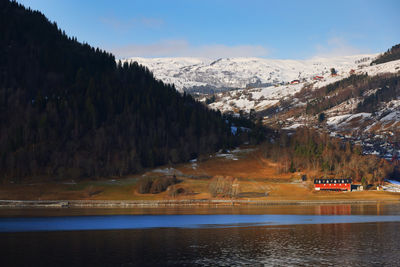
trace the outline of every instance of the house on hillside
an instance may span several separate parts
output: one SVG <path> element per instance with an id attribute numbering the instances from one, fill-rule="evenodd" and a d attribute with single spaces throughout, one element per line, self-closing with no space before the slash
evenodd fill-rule
<path id="1" fill-rule="evenodd" d="M 317 76 L 319 75 L 315 76 L 314 75 L 313 80 L 321 80 L 325 77 L 321 76 Z"/>
<path id="2" fill-rule="evenodd" d="M 292 84 L 299 84 L 300 82 L 300 80 L 293 80 L 289 83 Z"/>
<path id="3" fill-rule="evenodd" d="M 314 179 L 314 186 L 315 190 L 320 191 L 318 190 L 337 191 L 351 191 L 352 181 L 352 179 Z"/>

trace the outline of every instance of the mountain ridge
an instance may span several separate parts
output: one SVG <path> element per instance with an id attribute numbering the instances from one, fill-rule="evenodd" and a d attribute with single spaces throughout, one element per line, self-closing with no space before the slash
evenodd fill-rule
<path id="1" fill-rule="evenodd" d="M 331 58 L 320 58 L 300 61 L 292 60 L 279 60 L 251 58 L 222 58 L 215 61 L 189 58 L 130 59 L 139 61 L 154 71 L 155 77 L 171 83 L 178 82 L 177 88 L 191 93 L 214 109 L 223 113 L 246 114 L 250 117 L 256 114 L 268 127 L 290 130 L 303 126 L 320 128 L 339 136 L 353 136 L 354 141 L 371 140 L 370 135 L 381 136 L 379 141 L 361 141 L 374 148 L 373 142 L 383 144 L 387 139 L 394 140 L 400 133 L 400 95 L 397 91 L 400 74 L 400 61 L 392 56 L 398 45 L 382 54 L 360 55 Z M 376 148 L 368 151 L 390 158 L 397 153 L 394 145 L 384 149 Z M 357 87 L 357 93 L 351 87 Z M 217 81 L 214 85 L 212 79 Z M 308 113 L 313 109 L 313 113 Z"/>
<path id="2" fill-rule="evenodd" d="M 271 85 L 285 83 L 289 82 L 295 79 L 311 79 L 316 75 L 324 75 L 330 72 L 330 68 L 334 67 L 339 71 L 347 71 L 372 60 L 379 54 L 364 54 L 362 55 L 346 56 L 331 58 L 316 58 L 304 60 L 278 59 L 268 59 L 252 57 L 226 58 L 221 58 L 216 60 L 201 58 L 180 57 L 176 58 L 145 58 L 135 57 L 122 60 L 122 62 L 137 62 L 149 68 L 154 74 L 157 79 L 160 79 L 167 83 L 174 83 L 178 91 L 197 92 L 202 93 L 202 89 L 196 91 L 196 87 L 208 87 L 213 88 L 215 92 L 264 85 Z"/>

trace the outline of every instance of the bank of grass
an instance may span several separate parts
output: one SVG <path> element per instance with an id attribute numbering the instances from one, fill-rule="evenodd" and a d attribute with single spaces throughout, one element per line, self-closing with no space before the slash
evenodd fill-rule
<path id="1" fill-rule="evenodd" d="M 400 194 L 380 191 L 346 192 L 320 192 L 314 191 L 311 179 L 305 182 L 300 181 L 301 173 L 279 174 L 275 164 L 263 158 L 259 151 L 255 149 L 243 153 L 239 152 L 235 154 L 235 159 L 213 156 L 206 160 L 200 160 L 196 162 L 158 168 L 171 170 L 170 174 L 150 170 L 142 174 L 123 178 L 105 179 L 78 182 L 74 184 L 65 182 L 55 183 L 5 184 L 0 186 L 0 199 L 21 200 L 142 200 L 146 201 L 163 200 L 187 200 L 230 199 L 217 194 L 213 197 L 210 191 L 210 184 L 214 177 L 227 177 L 227 179 L 234 179 L 238 186 L 238 191 L 234 199 L 256 201 L 326 201 L 337 200 L 356 201 L 360 200 L 395 201 L 400 200 Z M 157 194 L 146 193 L 141 195 L 138 191 L 138 182 L 147 177 L 167 177 L 174 174 L 180 182 L 171 186 L 171 189 Z M 318 174 L 309 172 L 309 178 Z M 176 190 L 177 194 L 172 194 L 170 190 Z"/>

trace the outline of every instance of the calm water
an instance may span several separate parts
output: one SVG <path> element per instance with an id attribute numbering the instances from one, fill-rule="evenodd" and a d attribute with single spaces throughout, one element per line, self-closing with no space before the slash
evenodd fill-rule
<path id="1" fill-rule="evenodd" d="M 201 208 L 161 209 L 133 209 L 127 210 L 109 209 L 71 210 L 67 209 L 43 210 L 0 210 L 0 246 L 2 266 L 167 266 L 264 266 L 400 266 L 400 205 L 341 205 L 339 206 L 289 206 L 262 208 L 225 208 L 211 209 Z"/>

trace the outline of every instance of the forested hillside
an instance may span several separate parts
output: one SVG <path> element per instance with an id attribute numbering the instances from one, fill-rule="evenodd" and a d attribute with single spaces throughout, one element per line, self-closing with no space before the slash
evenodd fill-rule
<path id="1" fill-rule="evenodd" d="M 362 112 L 375 112 L 378 105 L 396 98 L 400 95 L 400 76 L 397 74 L 383 74 L 375 76 L 368 76 L 368 74 L 361 74 L 359 75 L 352 75 L 347 78 L 320 88 L 310 92 L 305 87 L 295 96 L 302 97 L 306 97 L 313 99 L 307 102 L 306 109 L 306 114 L 317 114 L 342 103 L 352 98 L 358 97 L 363 98 L 358 105 L 357 111 Z M 367 96 L 363 95 L 367 92 L 376 89 L 376 92 L 372 93 Z"/>
<path id="2" fill-rule="evenodd" d="M 219 112 L 211 111 L 188 95 L 181 95 L 173 87 L 156 80 L 147 69 L 135 63 L 116 64 L 114 55 L 79 42 L 74 38 L 70 38 L 53 23 L 49 22 L 40 12 L 28 10 L 17 3 L 1 0 L 0 6 L 0 179 L 21 179 L 25 177 L 77 178 L 99 176 L 123 175 L 139 171 L 143 168 L 174 162 L 186 161 L 201 154 L 227 147 L 235 141 L 230 128 Z"/>
<path id="3" fill-rule="evenodd" d="M 276 143 L 266 144 L 264 148 L 265 157 L 279 163 L 280 168 L 279 171 L 283 173 L 301 171 L 313 171 L 318 172 L 326 177 L 332 176 L 336 178 L 350 178 L 365 185 L 367 184 L 382 183 L 383 179 L 390 177 L 395 179 L 398 175 L 398 162 L 391 163 L 374 155 L 362 155 L 362 148 L 349 142 L 345 143 L 336 138 L 332 138 L 327 134 L 320 134 L 316 130 L 303 127 L 301 127 L 291 136 L 281 135 L 279 139 Z"/>
<path id="4" fill-rule="evenodd" d="M 400 59 L 400 44 L 396 44 L 398 45 L 395 45 L 387 51 L 381 55 L 377 57 L 374 61 L 371 62 L 371 66 L 373 64 L 379 64 L 391 61 Z"/>

